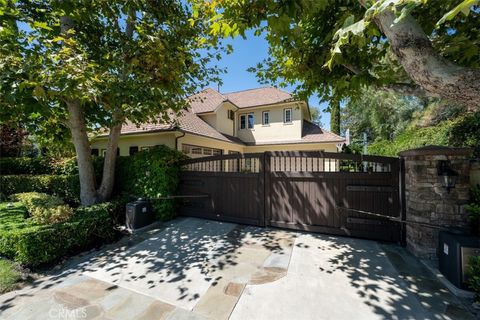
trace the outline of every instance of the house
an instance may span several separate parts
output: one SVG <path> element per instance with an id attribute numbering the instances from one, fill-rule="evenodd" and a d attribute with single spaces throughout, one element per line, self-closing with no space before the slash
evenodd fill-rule
<path id="1" fill-rule="evenodd" d="M 148 123 L 138 126 L 128 121 L 123 125 L 118 147 L 119 155 L 126 156 L 150 147 L 163 144 L 181 151 L 192 158 L 224 154 L 245 153 L 252 153 L 268 151 L 322 151 L 336 152 L 345 142 L 344 138 L 321 128 L 312 122 L 309 106 L 305 101 L 296 100 L 287 92 L 271 87 L 266 87 L 229 93 L 220 93 L 213 89 L 208 88 L 188 98 L 189 108 L 185 110 L 170 123 L 157 124 L 153 123 Z M 108 138 L 108 134 L 101 134 L 93 139 L 91 146 L 93 154 L 104 155 Z"/>

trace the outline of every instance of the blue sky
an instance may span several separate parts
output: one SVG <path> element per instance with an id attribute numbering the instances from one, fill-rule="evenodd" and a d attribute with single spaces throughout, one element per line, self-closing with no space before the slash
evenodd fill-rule
<path id="1" fill-rule="evenodd" d="M 255 37 L 252 32 L 248 32 L 246 41 L 241 36 L 226 42 L 232 45 L 234 50 L 232 54 L 228 55 L 224 55 L 222 60 L 217 64 L 222 68 L 227 68 L 227 73 L 222 75 L 223 84 L 220 88 L 220 92 L 224 93 L 229 92 L 242 90 L 265 86 L 259 83 L 255 75 L 247 71 L 248 68 L 254 66 L 268 56 L 268 42 L 262 37 Z M 324 128 L 328 130 L 330 127 L 330 121 L 329 114 L 322 111 L 327 107 L 325 103 L 320 105 L 319 100 L 316 96 L 312 96 L 309 100 L 310 107 L 318 107 L 322 114 L 321 121 Z M 212 84 L 211 87 L 217 89 L 216 84 Z M 287 88 L 286 91 L 293 91 L 293 88 Z"/>

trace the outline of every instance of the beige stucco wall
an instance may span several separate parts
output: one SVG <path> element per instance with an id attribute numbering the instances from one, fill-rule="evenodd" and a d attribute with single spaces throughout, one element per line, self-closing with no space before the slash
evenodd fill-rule
<path id="1" fill-rule="evenodd" d="M 230 143 L 223 141 L 204 137 L 190 134 L 187 133 L 186 135 L 178 139 L 178 150 L 182 150 L 182 145 L 185 144 L 212 148 L 219 149 L 223 150 L 223 154 L 227 154 L 231 151 L 235 151 L 243 153 L 244 151 L 244 146 L 238 144 Z"/>
<path id="2" fill-rule="evenodd" d="M 233 120 L 229 119 L 228 118 L 228 110 L 233 110 L 234 112 L 237 108 L 230 103 L 226 102 L 221 105 L 218 109 L 216 113 L 216 128 L 219 132 L 232 136 L 234 136 L 235 132 L 235 124 Z"/>
<path id="3" fill-rule="evenodd" d="M 287 103 L 289 104 L 284 104 L 266 107 L 240 110 L 236 113 L 237 129 L 237 136 L 245 142 L 258 142 L 256 143 L 300 139 L 302 132 L 302 110 L 297 103 Z M 254 115 L 254 129 L 240 129 L 240 116 L 244 114 L 247 115 L 252 112 Z M 292 110 L 292 123 L 283 123 L 284 113 L 284 109 L 291 108 Z M 269 111 L 270 125 L 262 125 L 262 112 Z M 246 122 L 248 125 L 248 116 Z"/>
<path id="4" fill-rule="evenodd" d="M 138 135 L 125 135 L 120 137 L 118 146 L 120 150 L 120 156 L 129 156 L 129 148 L 132 146 L 138 146 L 140 151 L 142 147 L 154 146 L 159 145 L 165 145 L 171 148 L 175 148 L 175 132 L 163 132 L 159 133 L 155 133 Z M 102 150 L 106 149 L 107 143 L 107 138 L 96 138 L 91 144 L 91 148 L 98 148 L 101 156 Z"/>
<path id="5" fill-rule="evenodd" d="M 320 151 L 333 152 L 337 152 L 336 143 L 314 143 L 292 144 L 269 145 L 261 146 L 248 146 L 244 149 L 246 153 L 253 153 L 269 151 Z"/>

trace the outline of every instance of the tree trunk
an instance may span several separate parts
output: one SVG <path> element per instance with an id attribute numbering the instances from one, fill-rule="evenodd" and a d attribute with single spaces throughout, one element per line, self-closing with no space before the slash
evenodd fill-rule
<path id="1" fill-rule="evenodd" d="M 97 203 L 98 199 L 95 186 L 95 176 L 91 156 L 91 151 L 86 129 L 85 116 L 81 105 L 78 100 L 68 100 L 66 101 L 69 117 L 68 122 L 76 152 L 79 173 L 80 187 L 80 194 L 81 204 L 85 206 L 91 205 Z"/>
<path id="2" fill-rule="evenodd" d="M 118 142 L 121 130 L 123 119 L 118 111 L 114 111 L 113 116 L 113 124 L 110 129 L 109 138 L 104 161 L 102 181 L 98 193 L 99 199 L 101 202 L 106 201 L 110 198 L 113 190 L 115 174 L 115 167 L 116 163 Z"/>
<path id="3" fill-rule="evenodd" d="M 336 134 L 340 135 L 340 127 L 341 123 L 340 112 L 340 103 L 335 101 L 332 101 L 329 108 L 330 108 L 330 118 L 331 116 L 330 125 L 330 131 Z"/>
<path id="4" fill-rule="evenodd" d="M 439 55 L 434 49 L 428 37 L 414 18 L 410 14 L 395 24 L 396 15 L 391 10 L 387 9 L 375 16 L 374 21 L 379 27 L 388 39 L 393 52 L 398 60 L 412 80 L 428 92 L 456 103 L 463 104 L 471 110 L 476 110 L 480 109 L 480 70 L 458 66 L 448 61 Z"/>

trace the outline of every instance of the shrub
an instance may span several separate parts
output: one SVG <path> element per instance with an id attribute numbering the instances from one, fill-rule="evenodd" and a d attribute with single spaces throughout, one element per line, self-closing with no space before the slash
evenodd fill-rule
<path id="1" fill-rule="evenodd" d="M 120 157 L 117 162 L 116 183 L 116 192 L 121 193 L 123 192 L 136 197 L 153 198 L 153 199 L 164 196 L 174 195 L 177 189 L 179 180 L 179 161 L 184 159 L 184 155 L 177 151 L 164 146 L 159 146 L 148 150 L 142 151 L 130 157 Z M 172 218 L 175 214 L 175 207 L 176 203 L 172 200 L 153 201 L 153 206 L 158 218 L 164 220 Z"/>
<path id="2" fill-rule="evenodd" d="M 16 263 L 5 259 L 0 258 L 0 294 L 2 294 L 9 291 L 14 290 L 18 283 L 22 278 L 20 270 L 20 266 Z"/>
<path id="3" fill-rule="evenodd" d="M 49 174 L 53 172 L 53 167 L 51 163 L 49 158 L 41 157 L 30 158 L 24 157 L 17 157 L 13 158 L 7 157 L 5 158 L 0 158 L 0 174 L 3 175 L 28 174 Z"/>
<path id="4" fill-rule="evenodd" d="M 31 193 L 22 193 L 13 195 L 14 199 L 21 202 L 27 209 L 32 219 L 36 222 L 42 224 L 50 224 L 68 220 L 73 214 L 73 209 L 67 205 L 64 204 L 63 200 L 58 197 L 45 194 L 46 193 L 29 192 Z"/>
<path id="5" fill-rule="evenodd" d="M 480 256 L 473 256 L 469 258 L 469 261 L 467 269 L 467 275 L 468 279 L 467 282 L 469 287 L 475 292 L 476 296 L 476 302 L 480 303 Z"/>
<path id="6" fill-rule="evenodd" d="M 66 221 L 48 225 L 33 225 L 18 229 L 12 229 L 0 233 L 0 254 L 17 261 L 25 265 L 36 266 L 53 262 L 68 254 L 73 254 L 83 250 L 91 248 L 94 245 L 111 241 L 115 238 L 116 233 L 114 228 L 114 224 L 111 213 L 115 209 L 113 204 L 109 203 L 94 205 L 96 206 L 78 208 L 72 218 Z"/>
<path id="7" fill-rule="evenodd" d="M 1 193 L 7 196 L 18 193 L 33 192 L 40 192 L 58 196 L 71 204 L 79 203 L 80 188 L 78 175 L 35 175 L 37 176 L 29 175 L 10 175 L 8 176 L 0 176 Z"/>

